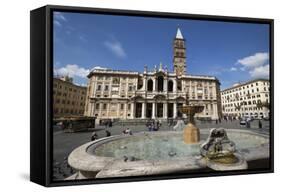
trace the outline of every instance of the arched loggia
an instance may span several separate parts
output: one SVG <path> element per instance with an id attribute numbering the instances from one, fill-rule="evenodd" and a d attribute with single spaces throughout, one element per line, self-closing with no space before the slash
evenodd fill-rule
<path id="1" fill-rule="evenodd" d="M 151 79 L 149 79 L 147 83 L 147 91 L 151 91 L 149 92 L 153 91 L 153 80 Z"/>

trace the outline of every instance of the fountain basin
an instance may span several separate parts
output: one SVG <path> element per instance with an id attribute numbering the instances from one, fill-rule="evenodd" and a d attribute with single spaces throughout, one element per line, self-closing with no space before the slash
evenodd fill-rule
<path id="1" fill-rule="evenodd" d="M 77 148 L 69 155 L 68 160 L 70 166 L 79 171 L 74 179 L 94 178 L 115 177 L 134 176 L 147 175 L 164 174 L 201 169 L 205 169 L 208 165 L 199 161 L 200 157 L 200 146 L 207 138 L 209 133 L 209 129 L 201 129 L 200 134 L 201 142 L 194 144 L 185 144 L 183 140 L 182 132 L 169 131 L 161 132 L 147 132 L 137 133 L 131 136 L 125 135 L 112 136 L 87 143 Z M 236 143 L 238 153 L 244 157 L 246 161 L 250 161 L 269 158 L 269 136 L 246 130 L 228 129 L 227 132 L 229 138 Z"/>

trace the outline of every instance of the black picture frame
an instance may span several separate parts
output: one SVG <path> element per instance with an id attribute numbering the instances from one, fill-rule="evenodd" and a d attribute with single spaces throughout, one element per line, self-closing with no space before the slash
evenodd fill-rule
<path id="1" fill-rule="evenodd" d="M 30 94 L 30 146 L 30 180 L 44 186 L 55 186 L 74 185 L 89 184 L 110 183 L 121 182 L 146 181 L 167 179 L 188 178 L 218 176 L 266 173 L 273 173 L 274 171 L 274 91 L 274 20 L 270 19 L 235 17 L 191 14 L 143 11 L 133 10 L 104 9 L 98 8 L 76 7 L 64 6 L 48 5 L 34 10 L 30 11 L 30 70 L 31 78 L 30 83 L 31 87 Z M 171 174 L 155 176 L 136 177 L 114 178 L 89 180 L 55 181 L 52 180 L 52 155 L 53 143 L 52 120 L 52 102 L 53 56 L 53 30 L 52 25 L 53 15 L 53 11 L 93 13 L 109 15 L 120 15 L 146 17 L 168 18 L 187 19 L 197 20 L 220 21 L 244 23 L 249 23 L 270 24 L 270 56 L 270 110 L 271 114 L 270 123 L 270 169 L 263 169 L 240 171 L 230 171 L 206 173 L 177 174 Z"/>

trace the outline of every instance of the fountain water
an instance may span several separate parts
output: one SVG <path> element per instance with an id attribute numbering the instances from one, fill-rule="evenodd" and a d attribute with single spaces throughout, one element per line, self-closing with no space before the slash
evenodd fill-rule
<path id="1" fill-rule="evenodd" d="M 228 129 L 227 132 L 222 128 L 211 129 L 211 132 L 207 129 L 200 130 L 195 126 L 194 115 L 203 111 L 204 107 L 202 106 L 189 105 L 188 100 L 187 103 L 179 110 L 189 116 L 189 122 L 182 132 L 176 131 L 140 132 L 133 135 L 118 135 L 99 139 L 95 141 L 84 144 L 73 151 L 68 158 L 68 163 L 75 169 L 79 172 L 69 179 L 99 178 L 112 177 L 137 176 L 161 174 L 174 173 L 176 172 L 200 170 L 208 167 L 218 171 L 247 169 L 247 162 L 269 158 L 269 140 L 268 136 L 250 131 L 235 129 Z"/>

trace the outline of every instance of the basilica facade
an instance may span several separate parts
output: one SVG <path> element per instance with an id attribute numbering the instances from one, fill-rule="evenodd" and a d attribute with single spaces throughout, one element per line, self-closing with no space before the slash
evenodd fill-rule
<path id="1" fill-rule="evenodd" d="M 149 70 L 145 65 L 142 73 L 138 72 L 115 70 L 105 68 L 97 67 L 92 70 L 88 76 L 88 82 L 86 102 L 84 115 L 89 116 L 94 116 L 98 119 L 165 119 L 181 117 L 185 117 L 185 114 L 181 114 L 179 108 L 188 101 L 190 105 L 203 105 L 205 110 L 196 116 L 199 118 L 218 119 L 221 115 L 220 83 L 216 77 L 199 75 L 191 75 L 187 73 L 186 50 L 185 40 L 179 28 L 178 28 L 173 44 L 173 71 L 168 71 L 167 67 L 163 67 L 162 63 Z"/>

